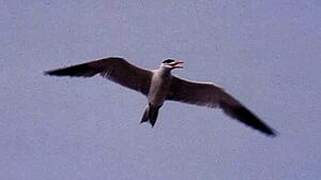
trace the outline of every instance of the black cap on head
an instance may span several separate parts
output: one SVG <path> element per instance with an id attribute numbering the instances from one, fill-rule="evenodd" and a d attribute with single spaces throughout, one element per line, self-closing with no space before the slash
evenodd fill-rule
<path id="1" fill-rule="evenodd" d="M 165 60 L 161 63 L 170 63 L 175 62 L 175 60 L 169 59 Z"/>

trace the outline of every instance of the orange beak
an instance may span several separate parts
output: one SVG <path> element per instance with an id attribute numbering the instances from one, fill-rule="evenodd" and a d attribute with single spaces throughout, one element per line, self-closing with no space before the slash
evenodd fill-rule
<path id="1" fill-rule="evenodd" d="M 171 65 L 173 68 L 183 68 L 183 66 L 184 62 L 179 60 L 177 62 L 176 60 L 173 64 L 172 62 Z"/>

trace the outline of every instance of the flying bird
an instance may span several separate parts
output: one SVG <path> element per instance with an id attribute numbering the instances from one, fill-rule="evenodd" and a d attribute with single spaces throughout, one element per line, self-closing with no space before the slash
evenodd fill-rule
<path id="1" fill-rule="evenodd" d="M 148 122 L 150 123 L 152 127 L 155 125 L 159 110 L 166 100 L 175 101 L 202 106 L 206 106 L 212 108 L 220 108 L 229 116 L 269 136 L 275 136 L 276 132 L 262 121 L 253 113 L 232 96 L 226 92 L 223 88 L 213 83 L 203 82 L 191 81 L 177 77 L 171 74 L 172 70 L 180 68 L 183 68 L 183 61 L 168 59 L 164 60 L 156 70 L 149 70 L 141 68 L 129 63 L 125 59 L 117 57 L 110 57 L 108 58 L 100 59 L 85 63 L 48 71 L 45 72 L 46 75 L 78 77 L 92 77 L 99 74 L 103 77 L 108 79 L 128 88 L 138 91 L 147 97 L 148 103 L 145 108 L 141 121 L 141 123 Z"/>

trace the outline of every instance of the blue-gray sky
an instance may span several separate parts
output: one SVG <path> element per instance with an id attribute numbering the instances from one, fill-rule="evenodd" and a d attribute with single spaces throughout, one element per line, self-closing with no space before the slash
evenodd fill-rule
<path id="1" fill-rule="evenodd" d="M 315 179 L 321 176 L 321 121 L 321 82 L 321 3 L 317 0 L 279 0 L 261 1 L 255 0 L 233 1 L 108 1 L 104 0 L 78 1 L 47 0 L 43 1 L 1 0 L 0 5 L 0 104 L 0 179 L 20 180 L 127 179 L 187 179 L 272 180 L 279 179 L 288 180 Z M 91 59 L 109 56 L 121 56 L 133 63 L 148 68 L 157 68 L 161 60 L 170 57 L 185 60 L 185 69 L 173 72 L 177 75 L 196 80 L 212 81 L 221 85 L 281 133 L 277 138 L 269 138 L 224 115 L 221 111 L 171 102 L 166 103 L 161 110 L 156 126 L 152 128 L 147 124 L 138 125 L 147 99 L 135 92 L 98 77 L 90 79 L 44 77 L 41 71 L 84 62 Z"/>

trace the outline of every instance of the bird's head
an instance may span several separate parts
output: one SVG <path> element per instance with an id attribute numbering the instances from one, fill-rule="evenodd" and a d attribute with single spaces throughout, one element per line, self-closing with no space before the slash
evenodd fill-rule
<path id="1" fill-rule="evenodd" d="M 184 62 L 179 60 L 168 59 L 164 60 L 161 64 L 161 67 L 165 67 L 164 68 L 172 70 L 173 69 L 179 68 L 183 68 L 183 64 Z"/>

